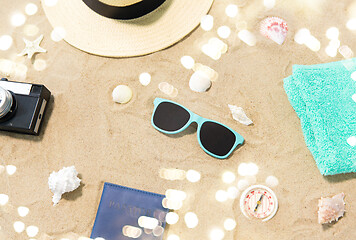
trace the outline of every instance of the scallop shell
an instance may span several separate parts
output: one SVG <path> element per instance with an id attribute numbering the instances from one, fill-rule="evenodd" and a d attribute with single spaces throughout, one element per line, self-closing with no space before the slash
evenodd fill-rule
<path id="1" fill-rule="evenodd" d="M 318 214 L 318 222 L 321 224 L 330 223 L 333 221 L 338 221 L 338 219 L 344 215 L 345 211 L 345 204 L 344 200 L 345 194 L 341 193 L 336 195 L 331 198 L 321 198 L 318 205 L 319 209 Z"/>
<path id="2" fill-rule="evenodd" d="M 78 173 L 73 165 L 70 167 L 65 167 L 59 171 L 57 172 L 52 172 L 49 177 L 48 182 L 49 188 L 54 195 L 52 200 L 54 204 L 53 205 L 57 204 L 61 198 L 62 194 L 73 191 L 79 187 L 80 185 L 81 180 L 77 177 Z"/>
<path id="3" fill-rule="evenodd" d="M 260 31 L 261 34 L 266 37 L 272 40 L 280 45 L 285 41 L 288 30 L 288 27 L 286 21 L 280 18 L 276 17 L 268 17 L 261 22 Z"/>
<path id="4" fill-rule="evenodd" d="M 131 99 L 133 94 L 131 89 L 128 86 L 124 85 L 119 85 L 113 90 L 112 95 L 113 101 L 117 102 L 118 103 L 123 104 L 129 102 Z"/>
<path id="5" fill-rule="evenodd" d="M 200 71 L 196 71 L 196 72 L 192 74 L 191 79 L 190 77 L 189 85 L 191 89 L 192 90 L 196 92 L 203 92 L 207 91 L 210 87 L 211 85 L 211 81 L 210 79 L 204 72 Z"/>

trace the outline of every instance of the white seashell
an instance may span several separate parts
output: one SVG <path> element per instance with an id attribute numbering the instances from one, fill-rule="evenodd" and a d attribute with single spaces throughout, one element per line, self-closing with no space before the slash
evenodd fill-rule
<path id="1" fill-rule="evenodd" d="M 144 86 L 148 86 L 151 81 L 151 75 L 149 74 L 150 73 L 144 72 L 139 75 L 139 79 L 140 83 Z"/>
<path id="2" fill-rule="evenodd" d="M 166 82 L 162 82 L 158 85 L 158 89 L 159 88 L 161 92 L 166 93 L 164 94 L 169 95 L 173 94 L 175 88 L 174 87 L 174 86 Z"/>
<path id="3" fill-rule="evenodd" d="M 210 78 L 203 72 L 201 71 L 196 71 L 196 72 L 192 74 L 191 79 L 190 77 L 189 85 L 191 89 L 192 90 L 196 92 L 204 92 L 208 90 L 210 88 L 211 84 Z"/>
<path id="4" fill-rule="evenodd" d="M 253 123 L 246 115 L 244 111 L 241 107 L 236 107 L 238 106 L 228 104 L 228 106 L 232 114 L 233 118 L 234 119 L 239 122 L 245 125 L 249 125 Z"/>
<path id="5" fill-rule="evenodd" d="M 321 224 L 330 223 L 333 221 L 338 221 L 338 219 L 344 215 L 345 211 L 345 204 L 344 200 L 345 194 L 341 193 L 336 195 L 331 198 L 324 198 L 322 197 L 319 201 L 318 208 L 319 206 L 318 217 L 318 222 Z"/>
<path id="6" fill-rule="evenodd" d="M 52 172 L 49 177 L 48 182 L 49 188 L 54 195 L 52 200 L 54 204 L 53 205 L 57 204 L 61 198 L 62 194 L 73 191 L 79 187 L 80 185 L 81 180 L 77 177 L 78 173 L 73 165 L 70 167 L 65 167 L 59 171 L 57 172 Z"/>
<path id="7" fill-rule="evenodd" d="M 272 40 L 278 44 L 280 45 L 285 41 L 288 30 L 288 27 L 286 21 L 280 18 L 276 17 L 268 17 L 261 22 L 260 31 L 261 34 L 266 37 Z"/>
<path id="8" fill-rule="evenodd" d="M 112 95 L 113 101 L 123 104 L 128 102 L 131 100 L 132 96 L 132 91 L 128 86 L 124 85 L 119 85 L 113 90 Z"/>

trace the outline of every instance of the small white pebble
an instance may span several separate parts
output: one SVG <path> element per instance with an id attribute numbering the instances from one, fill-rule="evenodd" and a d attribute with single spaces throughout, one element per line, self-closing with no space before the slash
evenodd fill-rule
<path id="1" fill-rule="evenodd" d="M 206 15 L 202 17 L 201 21 L 201 25 L 202 29 L 206 31 L 210 31 L 213 27 L 214 23 L 214 19 L 213 16 L 209 15 Z"/>
<path id="2" fill-rule="evenodd" d="M 149 85 L 149 84 L 151 81 L 151 75 L 149 73 L 145 72 L 143 73 L 141 73 L 139 77 L 139 80 L 142 85 L 145 86 Z"/>
<path id="3" fill-rule="evenodd" d="M 18 210 L 17 208 L 19 216 L 24 217 L 28 215 L 29 211 L 30 210 L 26 207 L 18 207 Z"/>
<path id="4" fill-rule="evenodd" d="M 6 166 L 6 170 L 8 174 L 9 175 L 13 175 L 16 171 L 17 170 L 16 166 L 12 165 L 8 165 Z"/>
<path id="5" fill-rule="evenodd" d="M 222 26 L 218 28 L 217 32 L 219 36 L 220 37 L 224 39 L 227 39 L 230 35 L 231 33 L 231 29 L 227 26 Z"/>
<path id="6" fill-rule="evenodd" d="M 38 234 L 39 230 L 38 227 L 34 226 L 30 226 L 26 228 L 26 232 L 29 237 L 34 237 Z"/>
<path id="7" fill-rule="evenodd" d="M 25 225 L 24 223 L 20 221 L 15 221 L 13 225 L 15 232 L 20 233 L 24 231 L 25 229 Z"/>
<path id="8" fill-rule="evenodd" d="M 238 9 L 237 5 L 233 4 L 229 4 L 225 9 L 225 12 L 227 16 L 232 18 L 236 17 L 238 13 Z"/>
<path id="9" fill-rule="evenodd" d="M 181 59 L 181 64 L 182 64 L 184 68 L 188 69 L 192 69 L 194 67 L 195 63 L 194 59 L 190 56 L 183 56 Z"/>
<path id="10" fill-rule="evenodd" d="M 4 194 L 0 194 L 0 206 L 3 206 L 7 204 L 9 200 L 9 199 L 8 195 Z"/>
<path id="11" fill-rule="evenodd" d="M 132 96 L 132 91 L 128 86 L 124 85 L 119 85 L 113 90 L 112 95 L 113 101 L 123 104 L 128 102 L 131 100 Z"/>

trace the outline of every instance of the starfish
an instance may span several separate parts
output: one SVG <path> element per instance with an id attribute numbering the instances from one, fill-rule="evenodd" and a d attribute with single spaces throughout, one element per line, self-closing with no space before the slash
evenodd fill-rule
<path id="1" fill-rule="evenodd" d="M 39 46 L 41 42 L 43 39 L 43 34 L 36 39 L 37 40 L 31 41 L 30 41 L 24 38 L 23 39 L 26 45 L 22 52 L 18 54 L 18 56 L 22 56 L 27 55 L 28 59 L 31 59 L 34 54 L 36 53 L 47 52 L 46 50 Z"/>

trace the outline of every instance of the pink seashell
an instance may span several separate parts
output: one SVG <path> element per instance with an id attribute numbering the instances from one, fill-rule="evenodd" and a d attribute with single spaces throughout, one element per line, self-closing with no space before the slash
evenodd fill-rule
<path id="1" fill-rule="evenodd" d="M 260 29 L 260 33 L 264 36 L 272 40 L 280 45 L 282 45 L 285 40 L 288 31 L 288 27 L 286 21 L 280 18 L 276 17 L 268 17 L 261 22 Z"/>
<path id="2" fill-rule="evenodd" d="M 322 197 L 319 201 L 318 208 L 319 206 L 318 217 L 318 222 L 321 224 L 330 223 L 333 221 L 338 221 L 338 219 L 344 215 L 345 211 L 345 204 L 344 200 L 345 194 L 341 193 L 336 195 L 331 198 L 324 198 Z"/>

